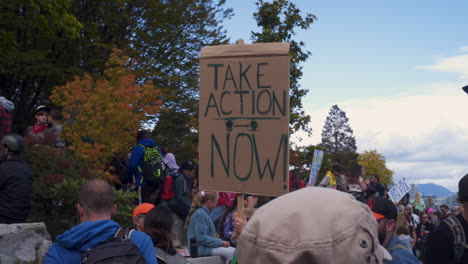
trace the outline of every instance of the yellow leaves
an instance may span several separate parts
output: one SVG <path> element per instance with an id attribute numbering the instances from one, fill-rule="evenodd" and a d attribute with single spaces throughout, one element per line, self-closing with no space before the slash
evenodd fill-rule
<path id="1" fill-rule="evenodd" d="M 130 66 L 132 62 L 125 56 L 121 50 L 114 49 L 107 64 L 108 68 L 104 71 L 104 76 L 93 76 L 87 73 L 82 77 L 76 76 L 73 81 L 54 89 L 50 98 L 53 103 L 60 106 L 67 106 L 67 110 L 71 116 L 69 120 L 65 120 L 64 127 L 64 136 L 69 143 L 71 149 L 98 167 L 103 167 L 108 163 L 115 153 L 126 151 L 134 144 L 136 131 L 140 128 L 140 122 L 147 119 L 146 113 L 153 115 L 159 112 L 162 103 L 160 99 L 161 91 L 153 86 L 152 81 L 141 85 L 136 84 L 136 78 Z"/>

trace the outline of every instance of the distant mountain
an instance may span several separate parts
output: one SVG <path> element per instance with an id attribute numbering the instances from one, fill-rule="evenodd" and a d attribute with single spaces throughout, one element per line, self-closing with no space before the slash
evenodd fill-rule
<path id="1" fill-rule="evenodd" d="M 423 194 L 423 196 L 425 196 L 446 197 L 455 195 L 457 194 L 453 192 L 442 186 L 436 184 L 430 183 L 426 184 L 417 184 L 417 190 Z"/>

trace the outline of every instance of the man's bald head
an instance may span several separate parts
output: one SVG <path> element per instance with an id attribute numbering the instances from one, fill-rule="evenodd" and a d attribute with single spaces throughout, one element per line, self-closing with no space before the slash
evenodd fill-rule
<path id="1" fill-rule="evenodd" d="M 108 182 L 104 180 L 98 179 L 94 179 L 82 185 L 79 191 L 78 200 L 79 204 L 84 208 L 98 214 L 107 213 L 111 214 L 113 209 L 114 203 L 114 197 L 112 188 Z"/>

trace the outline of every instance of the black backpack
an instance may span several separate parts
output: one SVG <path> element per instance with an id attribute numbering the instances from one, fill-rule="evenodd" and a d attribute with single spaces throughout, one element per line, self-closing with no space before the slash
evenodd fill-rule
<path id="1" fill-rule="evenodd" d="M 126 263 L 145 264 L 146 262 L 140 251 L 134 243 L 130 239 L 131 235 L 134 230 L 129 228 L 121 228 L 114 237 L 101 243 L 97 246 L 93 248 L 88 250 L 82 254 L 81 261 L 82 264 L 97 264 Z"/>
<path id="2" fill-rule="evenodd" d="M 144 148 L 144 163 L 143 168 L 140 168 L 141 170 L 143 180 L 153 185 L 161 186 L 165 179 L 165 165 L 163 161 L 163 158 L 157 147 L 148 147 L 140 144 L 138 145 Z"/>
<path id="3" fill-rule="evenodd" d="M 459 220 L 454 216 L 449 216 L 443 220 L 450 228 L 452 232 L 454 239 L 454 261 L 451 263 L 460 263 L 463 258 L 465 249 L 468 248 L 468 246 L 466 243 L 465 238 L 465 234 L 462 226 Z"/>

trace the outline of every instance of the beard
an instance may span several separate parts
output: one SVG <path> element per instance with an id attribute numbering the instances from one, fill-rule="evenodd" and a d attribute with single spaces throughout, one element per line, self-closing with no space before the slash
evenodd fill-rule
<path id="1" fill-rule="evenodd" d="M 383 244 L 385 240 L 386 234 L 385 230 L 379 230 L 378 233 L 378 238 L 381 245 L 383 245 Z"/>

